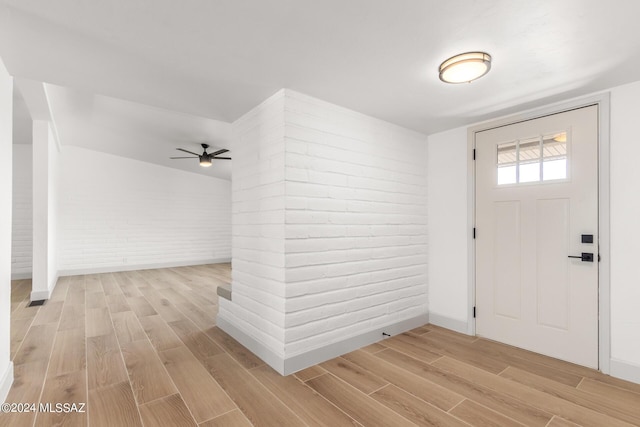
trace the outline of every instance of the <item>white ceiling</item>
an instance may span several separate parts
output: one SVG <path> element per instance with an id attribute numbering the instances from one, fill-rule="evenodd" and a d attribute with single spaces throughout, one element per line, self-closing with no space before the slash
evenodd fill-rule
<path id="1" fill-rule="evenodd" d="M 183 148 L 196 153 L 202 153 L 201 143 L 210 144 L 209 152 L 229 147 L 230 131 L 231 125 L 225 122 L 158 108 L 123 100 L 79 91 L 59 86 L 46 84 L 47 94 L 60 141 L 64 144 L 77 146 L 175 168 L 230 180 L 231 172 L 231 161 L 226 160 L 214 161 L 210 168 L 201 168 L 197 158 L 173 160 L 169 157 L 190 156 L 175 149 Z"/>
<path id="2" fill-rule="evenodd" d="M 428 134 L 640 79 L 640 38 L 636 24 L 640 11 L 639 0 L 348 0 L 115 0 L 90 2 L 79 0 L 5 0 L 0 16 L 0 54 L 12 75 L 74 89 L 68 96 L 81 92 L 106 102 L 110 113 L 128 122 L 141 136 L 149 129 L 149 140 L 154 140 L 156 120 L 144 120 L 153 107 L 194 116 L 231 122 L 283 86 Z M 472 84 L 447 85 L 437 80 L 438 63 L 454 54 L 471 50 L 485 50 L 494 57 L 492 72 Z M 116 101 L 105 97 L 117 98 L 141 104 L 139 115 L 133 103 L 120 110 Z M 78 117 L 88 113 L 76 104 Z M 106 144 L 114 143 L 114 138 L 105 138 Z M 59 129 L 63 145 L 65 131 Z"/>

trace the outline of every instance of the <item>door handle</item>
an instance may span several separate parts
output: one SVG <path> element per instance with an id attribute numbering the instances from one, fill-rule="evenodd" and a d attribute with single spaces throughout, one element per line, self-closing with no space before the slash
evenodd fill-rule
<path id="1" fill-rule="evenodd" d="M 568 258 L 572 258 L 579 259 L 584 262 L 594 262 L 594 257 L 593 253 L 587 253 L 583 252 L 582 254 L 581 252 L 581 256 L 568 256 Z"/>

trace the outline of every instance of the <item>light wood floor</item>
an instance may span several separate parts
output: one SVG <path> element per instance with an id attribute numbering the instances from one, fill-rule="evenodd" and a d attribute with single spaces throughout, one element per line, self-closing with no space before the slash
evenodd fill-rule
<path id="1" fill-rule="evenodd" d="M 345 425 L 386 426 L 422 425 L 433 426 L 605 426 L 640 425 L 640 386 L 606 376 L 595 371 L 486 340 L 466 336 L 428 325 L 283 378 L 214 325 L 217 308 L 216 285 L 230 280 L 229 264 L 81 276 L 61 278 L 51 299 L 43 307 L 27 307 L 30 281 L 13 282 L 11 354 L 15 364 L 15 380 L 7 402 L 88 403 L 88 412 L 67 414 L 33 413 L 0 415 L 0 426 L 179 426 L 341 426 Z"/>

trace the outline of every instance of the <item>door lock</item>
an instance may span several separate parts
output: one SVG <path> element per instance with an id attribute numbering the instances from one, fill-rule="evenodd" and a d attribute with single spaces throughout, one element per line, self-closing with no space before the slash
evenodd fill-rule
<path id="1" fill-rule="evenodd" d="M 582 254 L 581 252 L 581 256 L 568 256 L 568 258 L 572 258 L 579 259 L 584 262 L 594 262 L 594 254 L 592 253 L 587 253 L 583 252 Z"/>
<path id="2" fill-rule="evenodd" d="M 581 237 L 581 243 L 586 244 L 590 244 L 594 243 L 594 238 L 593 234 L 582 234 Z"/>

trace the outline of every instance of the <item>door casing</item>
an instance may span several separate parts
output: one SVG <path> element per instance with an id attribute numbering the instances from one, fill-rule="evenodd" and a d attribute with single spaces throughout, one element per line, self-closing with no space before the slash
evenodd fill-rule
<path id="1" fill-rule="evenodd" d="M 610 120 L 610 92 L 603 92 L 596 94 L 566 101 L 481 123 L 468 129 L 467 201 L 468 243 L 467 247 L 468 277 L 468 311 L 467 334 L 476 335 L 476 323 L 473 315 L 475 304 L 476 288 L 475 241 L 473 237 L 473 230 L 475 226 L 475 163 L 473 156 L 475 145 L 475 133 L 542 117 L 592 105 L 598 105 L 598 178 L 599 254 L 601 258 L 598 277 L 598 314 L 599 318 L 598 329 L 598 348 L 599 370 L 606 374 L 610 373 L 610 334 L 610 170 L 610 142 L 609 138 Z"/>

